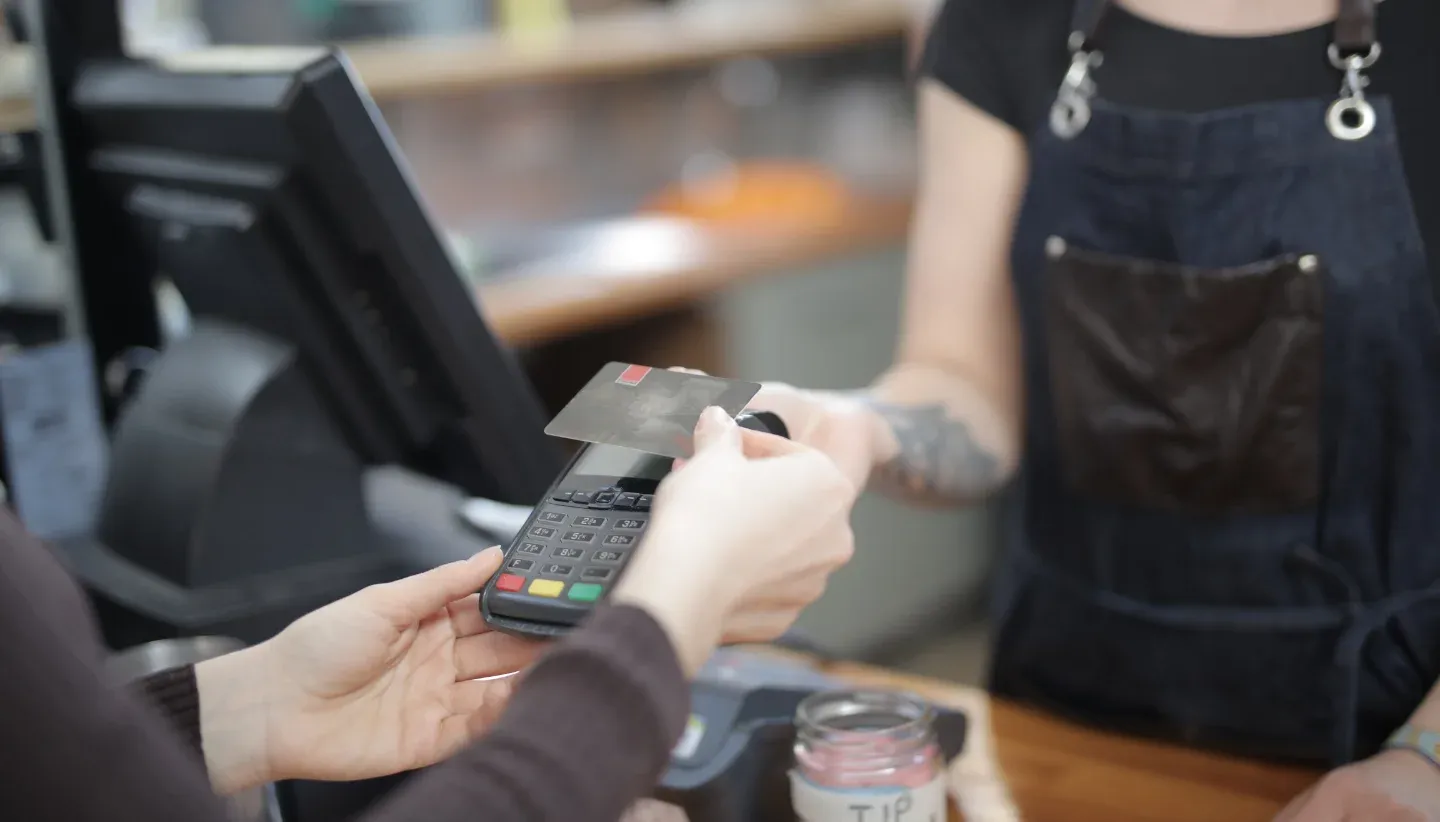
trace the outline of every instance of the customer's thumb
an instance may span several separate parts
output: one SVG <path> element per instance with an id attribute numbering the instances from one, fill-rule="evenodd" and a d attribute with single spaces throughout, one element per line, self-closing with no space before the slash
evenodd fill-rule
<path id="1" fill-rule="evenodd" d="M 722 409 L 712 405 L 701 414 L 694 433 L 694 451 L 697 456 L 706 452 L 729 450 L 742 451 L 742 444 L 738 424 Z"/>
<path id="2" fill-rule="evenodd" d="M 361 592 L 370 608 L 400 627 L 415 624 L 451 603 L 481 590 L 498 568 L 503 559 L 503 553 L 499 547 L 491 547 L 467 559 L 445 564 L 422 573 L 367 589 Z"/>

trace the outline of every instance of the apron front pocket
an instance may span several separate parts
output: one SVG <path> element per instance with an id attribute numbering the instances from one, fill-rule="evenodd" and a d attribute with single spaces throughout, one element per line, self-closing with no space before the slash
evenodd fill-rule
<path id="1" fill-rule="evenodd" d="M 1201 513 L 1284 512 L 1312 506 L 1319 496 L 1323 326 L 1321 262 L 1312 255 L 1291 255 L 1233 268 L 1204 268 L 1078 250 L 1053 237 L 1047 247 L 1048 365 L 1061 462 L 1067 484 L 1079 494 L 1122 504 Z"/>

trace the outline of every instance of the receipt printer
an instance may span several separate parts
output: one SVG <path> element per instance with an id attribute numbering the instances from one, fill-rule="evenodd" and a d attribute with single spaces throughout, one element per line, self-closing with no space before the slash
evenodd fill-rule
<path id="1" fill-rule="evenodd" d="M 672 756 L 671 764 L 654 797 L 684 809 L 690 822 L 794 822 L 788 774 L 793 762 L 794 716 L 801 701 L 812 693 L 853 687 L 798 664 L 756 653 L 724 649 L 703 669 L 692 688 L 692 714 Z M 935 729 L 947 763 L 962 751 L 967 728 L 965 715 L 936 706 Z"/>

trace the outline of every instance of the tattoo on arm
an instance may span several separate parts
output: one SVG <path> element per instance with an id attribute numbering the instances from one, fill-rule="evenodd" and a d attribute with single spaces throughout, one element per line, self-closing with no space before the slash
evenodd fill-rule
<path id="1" fill-rule="evenodd" d="M 872 480 L 904 495 L 918 498 L 969 501 L 992 492 L 1006 480 L 1005 471 L 997 457 L 974 439 L 966 423 L 951 417 L 943 405 L 907 406 L 871 401 L 866 403 L 889 425 L 899 445 L 899 449 L 893 458 L 875 469 Z"/>

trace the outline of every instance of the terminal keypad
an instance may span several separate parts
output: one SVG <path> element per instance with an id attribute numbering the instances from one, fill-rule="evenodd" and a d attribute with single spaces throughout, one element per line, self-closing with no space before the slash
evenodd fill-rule
<path id="1" fill-rule="evenodd" d="M 562 489 L 543 502 L 525 531 L 517 538 L 495 587 L 518 605 L 517 596 L 533 601 L 567 602 L 586 606 L 601 599 L 618 578 L 640 540 L 648 521 L 652 497 L 608 487 Z"/>

